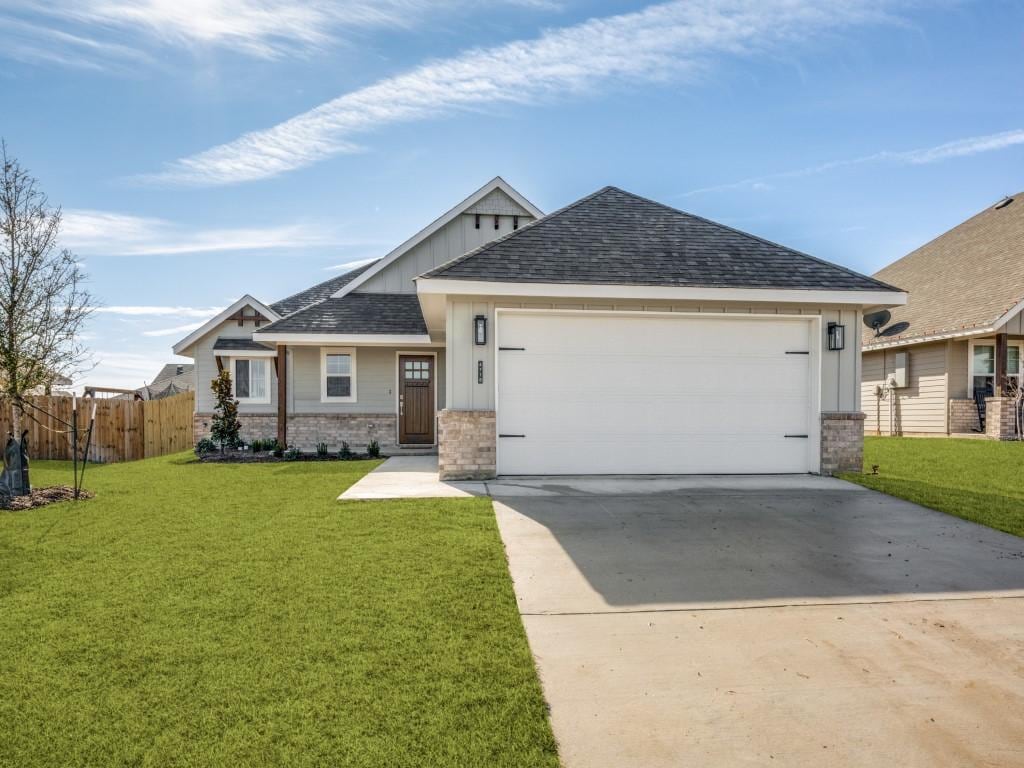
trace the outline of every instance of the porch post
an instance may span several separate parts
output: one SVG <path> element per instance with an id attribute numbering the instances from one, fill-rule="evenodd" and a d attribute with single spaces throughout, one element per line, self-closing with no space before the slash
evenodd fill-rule
<path id="1" fill-rule="evenodd" d="M 287 445 L 287 347 L 283 344 L 278 344 L 276 361 L 277 371 L 277 441 L 282 447 Z"/>
<path id="2" fill-rule="evenodd" d="M 1005 331 L 996 335 L 995 356 L 994 397 L 1003 397 L 1005 394 L 1005 382 L 1007 371 L 1007 361 L 1008 335 Z"/>

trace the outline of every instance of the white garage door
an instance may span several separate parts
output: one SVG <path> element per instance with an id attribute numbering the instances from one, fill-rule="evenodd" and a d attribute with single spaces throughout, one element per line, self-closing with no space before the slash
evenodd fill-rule
<path id="1" fill-rule="evenodd" d="M 502 474 L 623 474 L 786 473 L 818 471 L 818 443 L 816 326 L 807 318 L 581 313 L 502 311 L 497 318 L 498 365 L 497 376 L 498 470 Z"/>

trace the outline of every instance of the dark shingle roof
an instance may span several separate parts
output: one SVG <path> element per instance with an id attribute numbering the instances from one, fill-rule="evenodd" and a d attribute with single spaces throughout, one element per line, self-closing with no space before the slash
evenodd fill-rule
<path id="1" fill-rule="evenodd" d="M 352 293 L 340 298 L 330 298 L 294 313 L 260 330 L 259 333 L 327 333 L 352 334 L 427 334 L 417 294 Z"/>
<path id="2" fill-rule="evenodd" d="M 356 278 L 375 264 L 376 260 L 348 272 L 330 279 L 305 290 L 271 304 L 271 308 L 280 315 L 286 316 L 326 299 Z"/>
<path id="3" fill-rule="evenodd" d="M 910 293 L 908 305 L 892 308 L 891 327 L 897 323 L 910 323 L 902 334 L 876 339 L 872 331 L 864 331 L 864 345 L 926 339 L 951 333 L 989 328 L 1024 299 L 1024 191 L 986 208 L 942 235 L 881 270 L 876 277 L 905 287 Z"/>
<path id="4" fill-rule="evenodd" d="M 810 290 L 899 290 L 866 276 L 717 223 L 672 208 L 613 187 L 607 187 L 518 230 L 424 274 L 424 278 L 435 278 L 505 282 L 606 284 L 693 287 L 805 289 Z"/>
<path id="5" fill-rule="evenodd" d="M 268 351 L 268 347 L 250 339 L 242 338 L 218 337 L 214 344 L 213 349 L 217 351 Z"/>

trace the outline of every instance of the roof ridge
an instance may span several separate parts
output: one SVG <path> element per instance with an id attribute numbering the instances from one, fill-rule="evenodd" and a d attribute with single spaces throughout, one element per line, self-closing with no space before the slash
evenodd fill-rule
<path id="1" fill-rule="evenodd" d="M 530 222 L 520 228 L 495 239 L 482 244 L 474 249 L 432 268 L 426 272 L 418 275 L 416 279 L 432 277 L 434 274 L 449 268 L 498 244 L 506 241 L 516 236 L 556 217 L 605 192 L 617 189 L 609 185 Z"/>
<path id="2" fill-rule="evenodd" d="M 296 297 L 309 292 L 355 273 L 360 273 L 364 271 L 380 260 L 380 256 L 366 263 L 341 274 L 335 276 L 285 297 L 274 302 L 269 306 L 279 305 L 288 301 Z M 311 302 L 288 313 L 285 316 L 289 315 L 320 303 L 325 299 Z"/>
<path id="3" fill-rule="evenodd" d="M 674 213 L 682 215 L 731 232 L 746 238 L 750 239 L 803 256 L 821 264 L 839 269 L 851 275 L 867 279 L 889 290 L 901 291 L 901 289 L 871 276 L 858 272 L 843 265 L 817 257 L 803 251 L 736 228 L 704 217 L 631 192 L 614 187 L 608 187 L 631 197 L 662 208 Z"/>

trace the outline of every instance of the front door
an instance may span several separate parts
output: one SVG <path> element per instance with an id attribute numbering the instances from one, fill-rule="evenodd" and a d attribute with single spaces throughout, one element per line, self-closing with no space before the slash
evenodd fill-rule
<path id="1" fill-rule="evenodd" d="M 399 443 L 407 445 L 425 444 L 430 445 L 434 444 L 435 401 L 435 360 L 434 356 L 402 355 L 399 358 Z"/>

